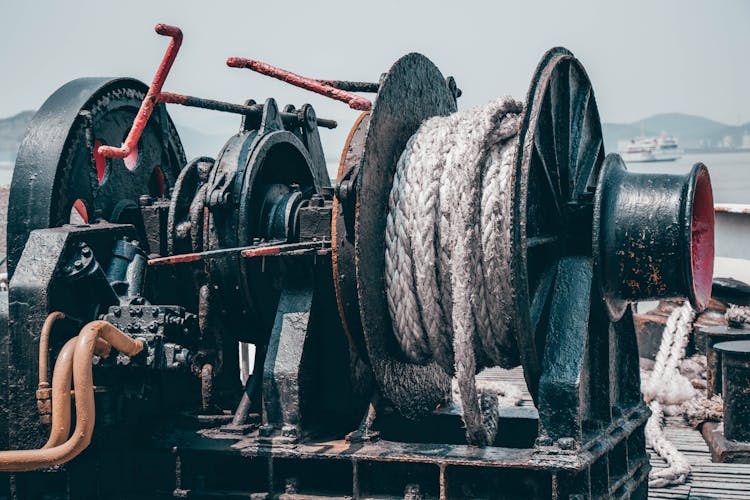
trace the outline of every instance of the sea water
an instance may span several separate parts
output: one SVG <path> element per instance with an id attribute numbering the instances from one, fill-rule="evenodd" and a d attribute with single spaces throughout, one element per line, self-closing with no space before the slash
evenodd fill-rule
<path id="1" fill-rule="evenodd" d="M 750 152 L 733 152 L 731 153 L 694 153 L 686 154 L 678 160 L 671 162 L 627 163 L 628 170 L 638 172 L 657 172 L 673 174 L 680 174 L 687 173 L 696 162 L 703 162 L 708 168 L 711 178 L 715 203 L 737 203 L 750 204 Z"/>
<path id="2" fill-rule="evenodd" d="M 682 174 L 688 172 L 692 165 L 698 162 L 702 162 L 708 167 L 712 181 L 715 203 L 741 203 L 750 204 L 750 152 L 733 152 L 731 153 L 694 153 L 686 154 L 678 160 L 671 162 L 632 163 L 626 165 L 629 170 L 639 172 L 656 172 L 674 174 Z M 0 186 L 10 185 L 12 177 L 12 163 L 0 162 Z M 334 179 L 338 168 L 338 162 L 330 161 L 328 165 L 329 174 Z"/>

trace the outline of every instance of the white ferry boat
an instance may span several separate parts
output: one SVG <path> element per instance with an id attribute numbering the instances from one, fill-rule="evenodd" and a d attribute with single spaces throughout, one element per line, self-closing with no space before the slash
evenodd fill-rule
<path id="1" fill-rule="evenodd" d="M 631 140 L 620 147 L 620 153 L 625 163 L 638 162 L 674 161 L 682 157 L 683 152 L 679 147 L 675 138 L 662 133 L 659 137 L 643 137 Z"/>

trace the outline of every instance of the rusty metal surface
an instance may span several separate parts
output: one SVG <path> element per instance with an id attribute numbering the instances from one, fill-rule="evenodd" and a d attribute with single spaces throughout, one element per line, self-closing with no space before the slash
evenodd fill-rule
<path id="1" fill-rule="evenodd" d="M 722 375 L 722 391 L 724 426 L 724 435 L 729 440 L 750 443 L 750 383 L 750 340 L 736 340 L 714 344 L 714 349 L 721 355 Z"/>
<path id="2" fill-rule="evenodd" d="M 699 312 L 706 308 L 710 297 L 713 265 L 713 216 L 710 180 L 706 166 L 697 163 L 687 175 L 675 175 L 628 172 L 618 155 L 609 155 L 605 161 L 596 195 L 597 224 L 595 228 L 595 247 L 599 248 L 597 261 L 602 278 L 603 293 L 608 301 L 635 301 L 682 297 L 686 294 L 693 305 Z"/>
<path id="3" fill-rule="evenodd" d="M 426 118 L 438 115 L 446 115 L 456 111 L 455 101 L 446 84 L 444 77 L 429 59 L 420 54 L 412 53 L 401 58 L 391 67 L 383 80 L 371 113 L 360 172 L 357 181 L 355 236 L 355 262 L 361 317 L 370 363 L 383 395 L 394 404 L 401 413 L 413 417 L 427 413 L 447 397 L 450 389 L 450 378 L 435 364 L 422 366 L 406 363 L 396 349 L 384 289 L 385 228 L 388 198 L 397 161 L 407 142 Z"/>
<path id="4" fill-rule="evenodd" d="M 291 72 L 260 61 L 250 59 L 235 57 L 231 57 L 227 59 L 227 66 L 237 68 L 246 68 L 270 77 L 275 78 L 290 84 L 348 104 L 350 108 L 362 111 L 367 111 L 373 106 L 370 100 L 349 92 L 327 84 L 322 81 L 304 77 Z"/>
<path id="5" fill-rule="evenodd" d="M 354 194 L 352 191 L 350 200 L 340 201 L 338 196 L 334 197 L 331 224 L 332 256 L 333 276 L 338 310 L 344 331 L 360 357 L 367 360 L 367 350 L 362 330 L 357 290 L 356 273 L 351 271 L 355 269 L 354 240 Z M 355 177 L 362 159 L 364 144 L 369 123 L 369 113 L 361 113 L 355 122 L 346 140 L 340 159 L 336 182 L 356 182 Z"/>
<path id="6" fill-rule="evenodd" d="M 711 453 L 711 458 L 713 462 L 726 463 L 750 464 L 750 443 L 730 440 L 725 436 L 724 429 L 724 424 L 713 422 L 705 422 L 701 428 L 701 433 L 705 440 Z"/>
<path id="7" fill-rule="evenodd" d="M 136 147 L 154 109 L 156 102 L 155 97 L 159 94 L 179 51 L 183 37 L 181 30 L 175 26 L 163 24 L 158 24 L 155 28 L 156 33 L 172 39 L 155 74 L 154 78 L 146 94 L 141 103 L 140 108 L 124 141 L 122 146 L 101 145 L 98 149 L 98 154 L 105 158 L 118 158 L 123 159 L 129 156 Z M 129 170 L 135 170 L 135 164 L 131 166 L 125 163 Z"/>
<path id="8" fill-rule="evenodd" d="M 379 88 L 380 84 L 375 82 L 351 81 L 343 80 L 331 80 L 317 79 L 321 84 L 336 88 L 337 89 L 352 92 L 356 92 L 377 93 Z"/>
<path id="9" fill-rule="evenodd" d="M 43 105 L 34 117 L 18 153 L 10 194 L 8 218 L 8 269 L 11 276 L 31 230 L 57 226 L 70 221 L 71 208 L 76 200 L 82 200 L 91 219 L 98 217 L 109 220 L 117 204 L 124 199 L 137 203 L 142 194 L 153 194 L 153 174 L 159 168 L 167 188 L 173 185 L 185 161 L 183 149 L 173 123 L 164 110 L 154 115 L 146 128 L 139 144 L 136 172 L 129 171 L 122 160 L 108 160 L 100 178 L 95 165 L 92 148 L 96 141 L 106 144 L 120 143 L 147 89 L 143 83 L 130 79 L 85 78 L 73 81 L 58 89 Z"/>
<path id="10" fill-rule="evenodd" d="M 714 349 L 715 345 L 724 342 L 738 340 L 750 340 L 750 328 L 735 328 L 728 326 L 719 326 L 715 327 L 703 328 L 700 330 L 705 341 L 705 352 L 707 365 L 706 369 L 707 383 L 707 396 L 711 398 L 714 394 L 722 394 L 722 367 L 721 354 Z"/>
<path id="11" fill-rule="evenodd" d="M 183 105 L 189 107 L 194 107 L 223 112 L 238 114 L 245 116 L 251 119 L 247 126 L 252 126 L 253 122 L 255 125 L 255 129 L 259 125 L 263 109 L 263 105 L 256 104 L 248 105 L 243 105 L 175 93 L 161 92 L 153 98 L 159 102 Z M 295 113 L 289 113 L 285 112 L 280 114 L 286 126 L 293 127 L 298 126 L 302 120 L 301 116 Z M 323 118 L 316 118 L 316 124 L 320 127 L 331 129 L 337 128 L 337 121 Z"/>

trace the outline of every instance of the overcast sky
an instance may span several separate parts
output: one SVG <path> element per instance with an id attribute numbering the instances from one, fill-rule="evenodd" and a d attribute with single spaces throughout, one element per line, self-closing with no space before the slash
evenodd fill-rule
<path id="1" fill-rule="evenodd" d="M 511 2 L 429 1 L 234 1 L 52 1 L 0 0 L 0 117 L 39 107 L 47 96 L 60 85 L 78 76 L 127 75 L 149 82 L 168 42 L 154 33 L 153 26 L 160 21 L 181 26 L 186 38 L 164 90 L 240 102 L 250 97 L 259 102 L 272 95 L 280 104 L 312 102 L 320 116 L 335 118 L 348 128 L 355 115 L 344 106 L 244 70 L 226 68 L 224 61 L 229 55 L 256 58 L 312 77 L 374 80 L 405 52 L 419 51 L 431 58 L 446 75 L 454 75 L 464 92 L 458 106 L 465 107 L 505 94 L 524 97 L 534 67 L 545 50 L 555 45 L 567 46 L 582 61 L 592 79 L 604 122 L 630 122 L 659 112 L 681 112 L 702 115 L 731 125 L 750 121 L 750 1 L 573 1 L 539 2 L 515 0 Z M 236 128 L 236 118 L 169 107 L 181 124 L 221 132 Z"/>

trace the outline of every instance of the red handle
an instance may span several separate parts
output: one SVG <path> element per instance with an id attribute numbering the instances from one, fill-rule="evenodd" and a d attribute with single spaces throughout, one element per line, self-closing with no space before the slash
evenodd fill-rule
<path id="1" fill-rule="evenodd" d="M 227 59 L 227 65 L 231 67 L 240 68 L 247 68 L 259 73 L 281 80 L 290 84 L 328 97 L 348 104 L 350 108 L 362 111 L 371 110 L 372 104 L 370 100 L 352 93 L 336 88 L 319 80 L 308 78 L 271 65 L 260 61 L 242 58 L 232 57 Z"/>
<path id="2" fill-rule="evenodd" d="M 106 158 L 126 158 L 136 146 L 152 113 L 154 105 L 157 101 L 163 85 L 167 77 L 181 45 L 184 36 L 178 27 L 165 24 L 158 24 L 155 28 L 156 33 L 163 36 L 168 36 L 172 38 L 160 65 L 157 70 L 147 94 L 143 101 L 129 133 L 121 147 L 103 146 L 98 147 L 98 154 Z"/>

